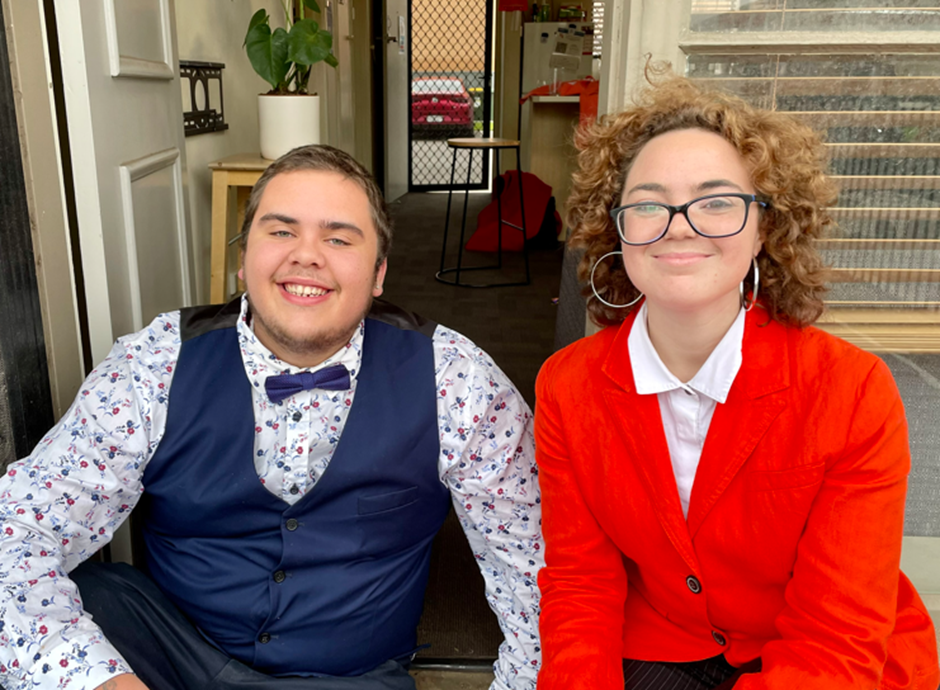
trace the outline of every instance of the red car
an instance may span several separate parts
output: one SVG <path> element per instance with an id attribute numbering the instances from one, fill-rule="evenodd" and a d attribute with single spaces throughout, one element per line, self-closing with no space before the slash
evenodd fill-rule
<path id="1" fill-rule="evenodd" d="M 473 109 L 473 100 L 461 79 L 457 77 L 423 77 L 413 79 L 411 91 L 411 111 L 412 133 L 415 138 L 474 137 Z"/>

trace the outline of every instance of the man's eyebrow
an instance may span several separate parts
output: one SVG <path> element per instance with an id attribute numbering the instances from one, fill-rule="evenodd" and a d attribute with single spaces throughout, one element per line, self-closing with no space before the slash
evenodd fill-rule
<path id="1" fill-rule="evenodd" d="M 320 227 L 325 230 L 348 230 L 361 237 L 365 237 L 363 230 L 353 223 L 338 220 L 336 221 L 324 221 L 320 223 Z"/>
<path id="2" fill-rule="evenodd" d="M 277 221 L 289 225 L 296 225 L 300 223 L 297 219 L 278 213 L 270 212 L 265 214 L 259 219 L 259 223 L 274 221 Z"/>

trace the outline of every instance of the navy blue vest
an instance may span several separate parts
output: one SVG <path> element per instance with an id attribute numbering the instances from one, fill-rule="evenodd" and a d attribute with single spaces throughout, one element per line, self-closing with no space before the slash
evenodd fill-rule
<path id="1" fill-rule="evenodd" d="M 361 367 L 353 406 L 329 467 L 315 487 L 292 507 L 273 495 L 261 485 L 253 464 L 254 418 L 250 384 L 244 372 L 235 326 L 238 301 L 228 305 L 182 310 L 183 341 L 170 394 L 166 432 L 143 477 L 145 492 L 139 508 L 150 573 L 163 590 L 219 649 L 260 671 L 275 675 L 357 675 L 413 652 L 427 579 L 431 543 L 450 507 L 450 498 L 438 475 L 439 438 L 432 342 L 433 325 L 377 302 L 366 321 Z"/>

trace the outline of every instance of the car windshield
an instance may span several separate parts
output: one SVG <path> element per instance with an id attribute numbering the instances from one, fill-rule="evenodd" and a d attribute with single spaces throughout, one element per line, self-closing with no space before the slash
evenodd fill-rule
<path id="1" fill-rule="evenodd" d="M 412 82 L 412 93 L 462 93 L 464 90 L 463 84 L 458 80 L 454 79 L 424 79 L 420 80 L 416 80 Z"/>

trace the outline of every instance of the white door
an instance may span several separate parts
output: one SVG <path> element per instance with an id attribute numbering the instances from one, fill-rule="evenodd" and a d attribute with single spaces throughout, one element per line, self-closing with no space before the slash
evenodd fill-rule
<path id="1" fill-rule="evenodd" d="M 160 312 L 192 304 L 193 276 L 187 203 L 185 153 L 173 0 L 54 0 L 62 68 L 83 272 L 93 360 L 97 363 L 107 354 L 115 337 L 140 329 Z"/>
<path id="2" fill-rule="evenodd" d="M 385 97 L 385 196 L 387 201 L 391 202 L 408 192 L 408 168 L 409 154 L 408 125 L 410 114 L 410 40 L 408 22 L 408 0 L 386 0 L 386 49 L 384 93 Z"/>

